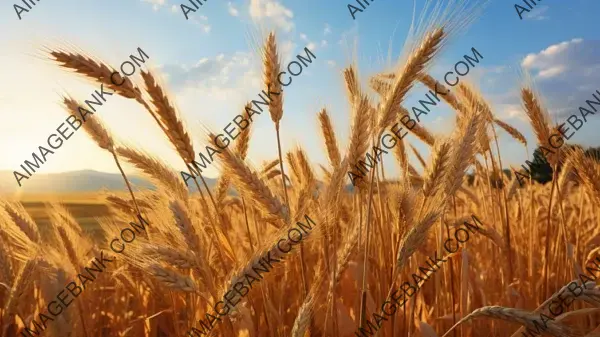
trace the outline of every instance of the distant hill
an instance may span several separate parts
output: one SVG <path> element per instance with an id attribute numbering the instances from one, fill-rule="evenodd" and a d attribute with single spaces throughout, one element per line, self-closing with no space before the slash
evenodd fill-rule
<path id="1" fill-rule="evenodd" d="M 15 179 L 12 171 L 0 171 L 0 194 L 12 194 L 17 192 L 29 194 L 40 194 L 90 192 L 98 191 L 105 189 L 116 191 L 122 191 L 126 190 L 126 186 L 120 174 L 116 173 L 108 173 L 91 170 L 83 170 L 60 173 L 43 174 L 35 173 L 31 178 L 21 180 L 22 187 L 19 187 Z M 134 188 L 149 189 L 154 189 L 155 187 L 149 180 L 138 176 L 128 175 L 130 182 Z M 216 179 L 208 178 L 205 177 L 206 182 L 212 190 L 216 184 Z M 197 189 L 193 181 L 188 181 L 188 189 L 192 192 L 197 192 Z M 347 192 L 353 191 L 353 186 L 350 184 L 344 186 Z M 237 195 L 230 185 L 230 194 Z M 320 181 L 318 186 L 323 187 Z"/>
<path id="2" fill-rule="evenodd" d="M 31 178 L 21 180 L 22 187 L 19 187 L 11 171 L 0 171 L 0 194 L 11 194 L 17 192 L 30 194 L 39 193 L 60 193 L 83 192 L 90 192 L 99 191 L 103 189 L 114 190 L 126 190 L 126 186 L 120 174 L 99 172 L 92 170 L 82 170 L 62 173 L 43 174 L 35 173 Z M 146 188 L 155 189 L 154 185 L 147 179 L 136 176 L 127 175 L 134 188 Z M 204 178 L 211 189 L 215 184 L 216 179 Z M 195 183 L 188 181 L 190 190 L 196 191 Z"/>

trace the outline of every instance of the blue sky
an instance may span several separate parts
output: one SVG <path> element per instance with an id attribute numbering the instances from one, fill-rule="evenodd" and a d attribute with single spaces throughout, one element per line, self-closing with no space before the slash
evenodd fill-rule
<path id="1" fill-rule="evenodd" d="M 0 85 L 0 170 L 16 170 L 37 149 L 66 117 L 59 104 L 61 92 L 85 100 L 98 86 L 60 69 L 42 56 L 41 48 L 73 45 L 115 66 L 125 60 L 140 46 L 150 57 L 150 63 L 162 77 L 175 100 L 198 149 L 205 143 L 204 129 L 221 130 L 261 88 L 262 69 L 257 51 L 269 31 L 275 29 L 284 64 L 308 45 L 317 58 L 285 91 L 282 123 L 284 151 L 302 144 L 313 163 L 327 163 L 315 113 L 326 106 L 332 115 L 341 149 L 346 149 L 350 125 L 350 117 L 341 70 L 352 62 L 357 62 L 361 81 L 366 89 L 369 75 L 388 69 L 387 59 L 390 43 L 393 61 L 399 56 L 412 18 L 413 1 L 376 0 L 353 20 L 346 6 L 355 2 L 306 0 L 302 1 L 264 0 L 208 1 L 187 20 L 178 6 L 185 1 L 161 0 L 48 1 L 42 0 L 19 20 L 10 1 L 0 5 L 0 71 L 6 78 Z M 431 66 L 430 72 L 438 79 L 473 46 L 485 57 L 466 78 L 479 86 L 493 105 L 496 116 L 523 131 L 533 149 L 535 139 L 521 109 L 518 94 L 520 82 L 519 70 L 522 66 L 530 71 L 555 120 L 561 122 L 600 89 L 600 44 L 593 21 L 600 8 L 600 2 L 589 0 L 544 0 L 520 21 L 512 2 L 491 1 L 477 21 L 452 40 Z M 97 113 L 120 141 L 143 148 L 159 156 L 179 171 L 185 167 L 148 113 L 137 105 L 115 95 Z M 44 173 L 90 169 L 115 173 L 116 168 L 110 156 L 99 149 L 80 130 L 49 158 L 38 172 Z M 256 118 L 249 157 L 254 164 L 277 157 L 274 128 L 267 112 Z M 436 134 L 448 134 L 453 128 L 454 115 L 445 105 L 424 117 L 421 123 Z M 525 159 L 526 151 L 500 130 L 501 148 L 504 164 L 520 165 Z M 569 141 L 590 146 L 600 145 L 597 118 L 593 118 Z M 411 91 L 404 105 L 408 108 L 427 91 L 418 84 Z M 411 136 L 408 140 L 426 155 L 427 147 Z M 385 169 L 395 170 L 391 153 Z M 417 11 L 423 7 L 423 1 L 417 1 Z M 215 176 L 217 171 L 212 169 L 207 175 Z"/>

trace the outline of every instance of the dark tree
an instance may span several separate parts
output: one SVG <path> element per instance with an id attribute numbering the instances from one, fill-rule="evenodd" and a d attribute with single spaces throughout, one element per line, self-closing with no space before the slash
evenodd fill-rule
<path id="1" fill-rule="evenodd" d="M 467 174 L 467 180 L 468 186 L 473 186 L 474 180 L 475 178 L 474 174 Z"/>
<path id="2" fill-rule="evenodd" d="M 528 168 L 531 173 L 532 178 L 539 183 L 544 184 L 553 180 L 552 179 L 553 169 L 542 154 L 542 152 L 538 146 L 534 153 L 535 160 L 529 164 L 524 164 L 525 167 Z M 566 144 L 560 148 L 560 159 L 557 168 L 557 174 L 560 174 L 562 167 L 562 163 L 565 159 L 565 154 L 570 150 L 579 149 L 583 151 L 583 146 L 576 144 Z M 589 148 L 584 151 L 585 155 L 600 162 L 600 147 L 595 148 Z"/>
<path id="3" fill-rule="evenodd" d="M 597 161 L 600 161 L 600 147 L 595 147 L 597 148 L 590 147 L 592 148 L 589 148 L 584 152 L 585 156 L 589 157 Z"/>
<path id="4" fill-rule="evenodd" d="M 530 176 L 531 174 L 532 179 L 542 184 L 552 181 L 553 170 L 543 154 L 539 147 L 535 150 L 533 155 L 534 159 L 532 164 L 526 164 L 523 166 L 529 166 Z"/>

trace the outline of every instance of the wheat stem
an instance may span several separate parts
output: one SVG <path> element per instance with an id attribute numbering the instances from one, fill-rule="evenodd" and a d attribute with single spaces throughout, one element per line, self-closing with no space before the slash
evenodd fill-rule
<path id="1" fill-rule="evenodd" d="M 124 172 L 121 166 L 118 158 L 115 152 L 111 150 L 111 154 L 112 154 L 116 164 L 125 182 L 131 196 L 138 215 L 141 215 L 141 213 L 134 194 L 129 181 Z"/>

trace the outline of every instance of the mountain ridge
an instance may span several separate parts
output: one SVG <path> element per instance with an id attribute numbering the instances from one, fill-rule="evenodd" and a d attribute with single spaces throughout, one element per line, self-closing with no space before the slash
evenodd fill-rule
<path id="1" fill-rule="evenodd" d="M 31 178 L 21 180 L 21 188 L 17 183 L 12 171 L 0 171 L 0 194 L 13 193 L 24 193 L 28 194 L 41 193 L 62 193 L 93 192 L 105 189 L 118 191 L 121 190 L 126 190 L 126 185 L 120 173 L 110 173 L 91 170 L 80 170 L 67 172 L 42 174 L 37 173 Z M 128 175 L 127 177 L 134 188 L 147 189 L 155 189 L 155 186 L 148 179 L 135 175 Z M 217 179 L 205 178 L 206 182 L 210 188 L 214 187 Z M 195 193 L 197 190 L 194 182 L 188 182 L 190 191 Z"/>

